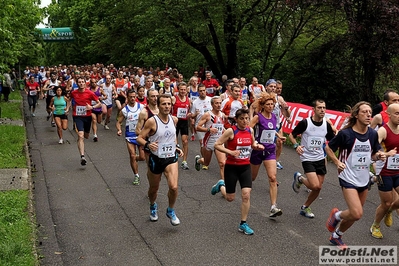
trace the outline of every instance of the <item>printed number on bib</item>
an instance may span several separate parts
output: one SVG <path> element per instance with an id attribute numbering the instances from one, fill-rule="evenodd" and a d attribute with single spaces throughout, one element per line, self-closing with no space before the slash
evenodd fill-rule
<path id="1" fill-rule="evenodd" d="M 135 132 L 138 120 L 138 114 L 134 114 L 132 115 L 128 115 L 127 122 L 126 121 L 129 131 L 130 132 Z"/>
<path id="2" fill-rule="evenodd" d="M 206 88 L 206 92 L 209 94 L 212 94 L 214 92 L 214 88 L 212 87 L 208 88 Z"/>
<path id="3" fill-rule="evenodd" d="M 180 118 L 186 118 L 187 116 L 187 109 L 185 108 L 178 108 L 177 113 L 177 117 Z"/>
<path id="4" fill-rule="evenodd" d="M 37 91 L 35 90 L 31 90 L 30 92 L 29 90 L 29 95 L 32 96 L 36 96 L 37 95 Z"/>
<path id="5" fill-rule="evenodd" d="M 237 146 L 236 149 L 240 151 L 240 153 L 238 157 L 238 159 L 248 159 L 250 155 L 251 151 L 251 146 Z"/>
<path id="6" fill-rule="evenodd" d="M 79 116 L 85 116 L 87 114 L 86 111 L 86 106 L 76 106 L 76 115 Z"/>
<path id="7" fill-rule="evenodd" d="M 275 135 L 276 131 L 274 130 L 263 130 L 261 135 L 260 142 L 261 143 L 273 144 L 274 143 Z"/>
<path id="8" fill-rule="evenodd" d="M 361 170 L 368 169 L 371 162 L 370 161 L 370 155 L 369 153 L 365 153 L 355 152 L 352 157 L 352 163 L 354 170 Z"/>
<path id="9" fill-rule="evenodd" d="M 161 158 L 168 158 L 173 157 L 175 156 L 176 144 L 174 143 L 162 143 L 164 144 L 160 144 L 158 148 L 158 157 Z"/>
<path id="10" fill-rule="evenodd" d="M 387 169 L 392 170 L 398 170 L 399 168 L 399 155 L 397 154 L 396 154 L 392 157 L 388 157 L 387 162 Z"/>
<path id="11" fill-rule="evenodd" d="M 55 96 L 54 90 L 52 89 L 48 91 L 49 96 Z"/>
<path id="12" fill-rule="evenodd" d="M 321 150 L 324 143 L 324 138 L 320 137 L 309 137 L 308 139 L 307 148 L 310 150 Z"/>

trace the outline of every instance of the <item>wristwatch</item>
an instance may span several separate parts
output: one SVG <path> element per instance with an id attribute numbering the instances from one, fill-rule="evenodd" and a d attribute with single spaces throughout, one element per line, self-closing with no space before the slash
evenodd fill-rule
<path id="1" fill-rule="evenodd" d="M 297 143 L 296 142 L 293 146 L 293 147 L 296 151 L 297 147 L 299 147 L 299 144 Z"/>

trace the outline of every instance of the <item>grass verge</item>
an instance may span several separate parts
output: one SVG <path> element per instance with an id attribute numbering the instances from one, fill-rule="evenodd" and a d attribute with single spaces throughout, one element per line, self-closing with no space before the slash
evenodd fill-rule
<path id="1" fill-rule="evenodd" d="M 26 137 L 25 136 L 25 128 L 20 126 L 6 125 L 1 125 L 0 128 L 0 168 L 26 168 L 26 161 L 24 149 L 25 141 Z"/>
<path id="2" fill-rule="evenodd" d="M 10 191 L 0 192 L 0 234 L 1 238 L 0 245 L 0 265 L 7 266 L 21 265 L 32 266 L 37 264 L 33 251 L 34 236 L 32 230 L 31 220 L 29 216 L 28 208 L 29 196 L 29 191 L 19 190 Z"/>
<path id="3" fill-rule="evenodd" d="M 35 247 L 36 232 L 31 212 L 31 199 L 29 190 L 15 190 L 11 191 L 0 191 L 0 266 L 12 266 L 16 265 L 33 266 L 38 265 Z M 10 125 L 0 125 L 0 169 L 19 168 L 27 168 L 26 154 L 24 150 L 25 145 L 26 133 L 25 127 Z M 9 99 L 16 101 L 6 102 L 1 102 L 0 105 L 2 111 L 1 118 L 9 118 L 14 120 L 18 120 L 22 119 L 22 112 L 20 107 L 22 98 L 19 90 L 11 93 Z"/>

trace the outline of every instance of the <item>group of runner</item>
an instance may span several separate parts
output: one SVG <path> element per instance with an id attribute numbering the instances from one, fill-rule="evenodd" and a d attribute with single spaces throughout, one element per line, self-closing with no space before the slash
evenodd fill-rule
<path id="1" fill-rule="evenodd" d="M 150 221 L 158 221 L 157 193 L 162 174 L 166 177 L 169 188 L 166 214 L 173 226 L 181 223 L 174 210 L 178 192 L 178 157 L 182 157 L 181 168 L 188 171 L 189 139 L 200 141 L 201 151 L 193 158 L 196 171 L 208 170 L 213 152 L 218 162 L 220 178 L 211 190 L 212 196 L 220 192 L 227 201 L 234 201 L 237 181 L 241 188 L 241 221 L 237 230 L 248 235 L 255 233 L 247 222 L 250 205 L 252 182 L 256 180 L 261 164 L 265 167 L 269 181 L 270 201 L 270 219 L 283 214 L 277 203 L 277 169 L 283 168 L 279 158 L 285 139 L 281 126 L 281 116 L 290 122 L 290 111 L 281 94 L 282 83 L 271 78 L 263 87 L 255 76 L 247 87 L 245 77 L 226 80 L 222 87 L 209 71 L 203 80 L 195 72 L 187 84 L 180 73 L 168 69 L 144 73 L 141 68 L 131 74 L 127 69 L 116 70 L 113 66 L 103 71 L 94 66 L 81 76 L 78 70 L 72 69 L 59 80 L 60 71 L 51 71 L 48 79 L 41 85 L 34 75 L 27 77 L 26 90 L 31 113 L 34 117 L 38 95 L 46 94 L 47 113 L 57 128 L 59 143 L 63 144 L 62 131 L 67 129 L 67 118 L 71 105 L 74 125 L 78 133 L 78 147 L 82 165 L 86 164 L 83 139 L 88 137 L 93 127 L 93 141 L 98 141 L 97 124 L 101 124 L 108 130 L 113 106 L 118 108 L 116 127 L 119 137 L 123 134 L 122 125 L 125 120 L 125 136 L 134 178 L 133 185 L 140 185 L 137 161 L 146 160 L 149 185 L 148 195 L 150 202 Z M 327 154 L 337 166 L 340 184 L 348 209 L 343 211 L 333 208 L 326 225 L 331 234 L 330 242 L 341 248 L 347 248 L 341 238 L 344 232 L 357 220 L 361 219 L 370 181 L 370 160 L 380 161 L 381 170 L 372 175 L 371 182 L 377 182 L 382 204 L 377 209 L 375 219 L 370 230 L 373 237 L 382 238 L 379 222 L 384 218 L 386 226 L 392 226 L 392 211 L 399 208 L 396 192 L 399 192 L 399 158 L 396 152 L 399 142 L 399 97 L 395 91 L 388 91 L 384 97 L 378 132 L 371 128 L 372 110 L 368 102 L 359 102 L 352 109 L 345 126 L 339 132 L 326 117 L 326 104 L 324 100 L 318 99 L 313 102 L 313 115 L 299 122 L 288 137 L 302 162 L 304 175 L 298 172 L 294 174 L 292 189 L 298 193 L 303 183 L 310 191 L 307 198 L 298 213 L 308 218 L 314 218 L 310 205 L 318 198 L 326 173 L 326 160 Z M 180 134 L 182 149 L 177 143 Z M 334 154 L 338 149 L 338 157 Z"/>

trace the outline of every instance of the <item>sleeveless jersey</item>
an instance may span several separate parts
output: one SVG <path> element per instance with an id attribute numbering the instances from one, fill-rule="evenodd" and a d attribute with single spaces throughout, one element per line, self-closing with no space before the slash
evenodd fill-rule
<path id="1" fill-rule="evenodd" d="M 137 103 L 138 103 L 142 104 L 144 107 L 147 106 L 148 102 L 147 103 L 147 98 L 145 97 L 142 99 L 140 100 L 137 96 L 135 100 Z"/>
<path id="2" fill-rule="evenodd" d="M 102 96 L 101 92 L 100 87 L 96 87 L 98 88 L 94 91 L 90 90 L 93 92 L 94 92 L 94 94 L 98 97 Z M 101 105 L 99 108 L 95 108 L 92 110 L 98 112 L 102 110 L 102 109 Z M 92 100 L 91 103 L 91 105 L 96 105 L 97 103 L 96 101 Z"/>
<path id="3" fill-rule="evenodd" d="M 210 115 L 211 119 L 205 123 L 205 127 L 208 128 L 214 128 L 219 129 L 217 133 L 206 132 L 203 139 L 203 146 L 206 147 L 213 149 L 214 144 L 219 137 L 223 134 L 224 130 L 224 122 L 225 124 L 223 113 L 220 112 L 220 115 L 216 115 L 211 111 L 207 111 Z"/>
<path id="4" fill-rule="evenodd" d="M 189 97 L 193 103 L 196 99 L 200 98 L 199 97 L 199 92 L 197 91 L 193 92 L 191 89 L 191 85 L 190 87 Z"/>
<path id="5" fill-rule="evenodd" d="M 112 93 L 113 93 L 112 89 L 113 87 L 111 83 L 108 87 L 104 82 L 103 89 L 104 92 L 107 96 L 107 98 L 101 101 L 106 105 L 108 105 L 106 106 L 112 105 Z"/>
<path id="6" fill-rule="evenodd" d="M 224 114 L 230 118 L 234 118 L 235 116 L 236 111 L 242 108 L 243 108 L 244 105 L 242 100 L 240 99 L 235 100 L 231 97 L 227 98 L 222 102 L 222 111 Z"/>
<path id="7" fill-rule="evenodd" d="M 248 127 L 242 130 L 237 128 L 238 127 L 234 125 L 233 124 L 232 129 L 234 133 L 234 137 L 232 140 L 228 140 L 227 143 L 226 148 L 230 150 L 239 150 L 240 152 L 239 156 L 235 157 L 231 156 L 232 155 L 227 155 L 226 164 L 235 165 L 249 165 L 250 163 L 250 159 L 252 139 L 250 128 Z"/>
<path id="8" fill-rule="evenodd" d="M 280 118 L 281 114 L 280 105 L 278 101 L 278 96 L 276 96 L 276 102 L 274 106 L 274 108 L 272 112 L 273 113 L 276 115 L 277 119 L 277 125 L 280 125 L 281 120 Z"/>
<path id="9" fill-rule="evenodd" d="M 65 113 L 65 109 L 67 105 L 67 104 L 65 100 L 64 96 L 59 97 L 55 96 L 53 102 L 55 109 L 53 113 L 55 114 L 53 115 L 64 115 Z"/>
<path id="10" fill-rule="evenodd" d="M 138 124 L 139 115 L 143 107 L 140 103 L 136 103 L 135 106 L 131 107 L 132 106 L 127 105 L 122 109 L 122 113 L 125 117 L 126 118 L 125 137 L 131 139 L 137 139 L 136 130 L 137 122 Z"/>
<path id="11" fill-rule="evenodd" d="M 54 96 L 56 95 L 55 92 L 57 88 L 57 86 L 58 88 L 60 84 L 58 80 L 57 79 L 54 83 L 50 78 L 49 83 L 48 87 L 50 89 L 47 92 L 49 97 L 50 96 Z M 52 89 L 49 87 L 53 87 L 54 85 L 54 89 Z"/>
<path id="12" fill-rule="evenodd" d="M 123 78 L 122 80 L 116 79 L 115 82 L 115 87 L 117 91 L 118 96 L 121 93 L 122 89 L 123 88 L 125 84 L 125 80 Z"/>
<path id="13" fill-rule="evenodd" d="M 383 168 L 382 169 L 380 174 L 384 176 L 389 176 L 398 175 L 399 173 L 399 154 L 395 154 L 394 156 L 387 157 L 386 161 Z M 382 126 L 386 129 L 386 139 L 383 141 L 382 145 L 385 151 L 387 152 L 395 148 L 399 149 L 399 134 L 395 134 L 389 127 L 386 123 Z"/>
<path id="14" fill-rule="evenodd" d="M 187 120 L 187 115 L 189 112 L 190 102 L 188 97 L 186 95 L 185 99 L 186 98 L 184 102 L 180 100 L 180 99 L 177 95 L 176 97 L 176 101 L 174 105 L 173 106 L 173 113 L 172 111 L 173 116 L 175 116 L 180 120 Z"/>
<path id="15" fill-rule="evenodd" d="M 313 162 L 321 160 L 325 158 L 324 153 L 323 147 L 326 141 L 325 137 L 327 134 L 327 122 L 325 118 L 323 118 L 322 126 L 317 126 L 313 124 L 311 117 L 306 118 L 307 122 L 307 126 L 306 130 L 302 134 L 301 143 L 304 147 L 303 153 L 300 157 L 301 161 L 309 161 Z"/>
<path id="16" fill-rule="evenodd" d="M 157 115 L 153 115 L 156 123 L 156 131 L 153 135 L 149 136 L 149 142 L 158 142 L 158 149 L 155 151 L 150 151 L 155 155 L 160 158 L 169 158 L 175 156 L 176 146 L 176 128 L 172 116 L 168 114 L 168 120 L 165 124 Z"/>
<path id="17" fill-rule="evenodd" d="M 258 114 L 259 120 L 258 124 L 255 126 L 255 130 L 254 135 L 255 135 L 255 139 L 264 146 L 266 151 L 270 151 L 269 150 L 274 152 L 275 148 L 275 138 L 276 134 L 277 120 L 276 116 L 272 113 L 271 114 L 271 118 L 266 118 L 260 111 Z"/>

